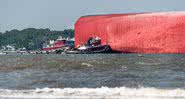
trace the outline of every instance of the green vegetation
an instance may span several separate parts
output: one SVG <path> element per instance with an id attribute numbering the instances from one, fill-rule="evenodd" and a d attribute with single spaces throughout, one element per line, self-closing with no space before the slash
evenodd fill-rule
<path id="1" fill-rule="evenodd" d="M 74 30 L 72 29 L 67 29 L 63 31 L 52 31 L 49 29 L 40 29 L 30 28 L 26 28 L 28 29 L 20 30 L 21 31 L 14 29 L 16 30 L 6 31 L 5 33 L 1 33 L 0 31 L 0 47 L 2 46 L 9 45 L 7 44 L 12 45 L 13 45 L 17 48 L 21 48 L 25 47 L 28 50 L 37 50 L 42 48 L 43 43 L 49 40 L 54 40 L 58 38 L 58 36 L 73 38 L 74 36 Z"/>

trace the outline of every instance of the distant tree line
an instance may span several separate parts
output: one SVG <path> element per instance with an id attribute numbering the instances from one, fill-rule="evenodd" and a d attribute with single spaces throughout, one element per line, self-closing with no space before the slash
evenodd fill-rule
<path id="1" fill-rule="evenodd" d="M 37 50 L 42 48 L 43 43 L 47 42 L 45 41 L 53 40 L 57 39 L 59 35 L 60 36 L 64 37 L 73 38 L 74 36 L 74 30 L 72 29 L 67 29 L 63 31 L 52 31 L 49 29 L 40 29 L 30 28 L 26 28 L 28 29 L 19 30 L 13 29 L 15 30 L 7 31 L 3 33 L 0 32 L 0 47 L 7 45 L 12 45 L 16 47 L 17 48 L 21 48 L 25 47 L 28 50 Z"/>

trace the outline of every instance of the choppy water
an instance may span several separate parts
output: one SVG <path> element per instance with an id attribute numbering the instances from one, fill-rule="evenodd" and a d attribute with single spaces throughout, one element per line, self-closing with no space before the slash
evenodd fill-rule
<path id="1" fill-rule="evenodd" d="M 45 98 L 112 98 L 139 99 L 181 99 L 185 98 L 185 55 L 181 54 L 160 54 L 154 55 L 148 54 L 144 55 L 140 54 L 93 54 L 89 55 L 8 55 L 0 55 L 0 97 L 3 98 Z"/>

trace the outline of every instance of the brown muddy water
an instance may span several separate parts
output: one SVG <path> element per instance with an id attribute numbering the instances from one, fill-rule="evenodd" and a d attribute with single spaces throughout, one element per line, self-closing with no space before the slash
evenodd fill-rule
<path id="1" fill-rule="evenodd" d="M 181 54 L 156 54 L 158 55 L 150 54 L 101 54 L 67 55 L 62 55 L 0 55 L 0 97 L 4 98 L 58 98 L 108 98 L 113 97 L 129 99 L 171 99 L 181 99 L 185 98 L 185 55 Z"/>

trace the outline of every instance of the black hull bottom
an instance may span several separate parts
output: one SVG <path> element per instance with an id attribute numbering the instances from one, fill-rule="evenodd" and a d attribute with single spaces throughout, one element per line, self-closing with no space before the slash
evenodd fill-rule
<path id="1" fill-rule="evenodd" d="M 67 54 L 89 54 L 102 53 L 111 53 L 112 51 L 109 45 L 101 45 L 99 46 L 94 46 L 93 48 L 93 46 L 84 50 L 70 50 L 64 52 Z"/>

